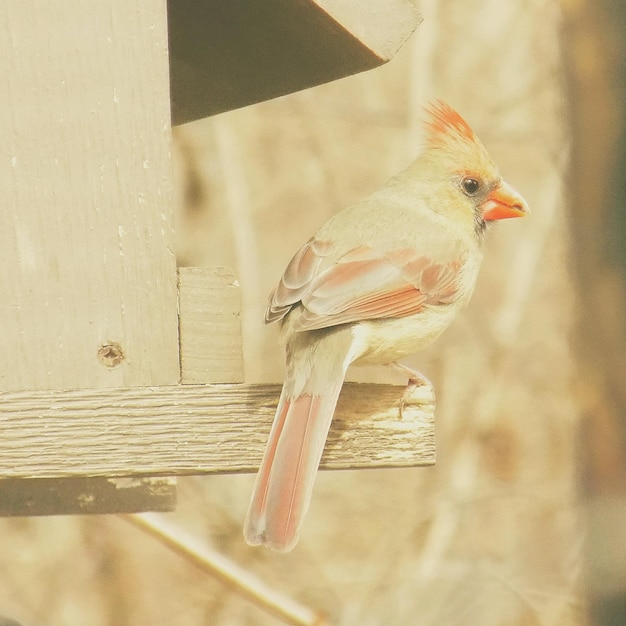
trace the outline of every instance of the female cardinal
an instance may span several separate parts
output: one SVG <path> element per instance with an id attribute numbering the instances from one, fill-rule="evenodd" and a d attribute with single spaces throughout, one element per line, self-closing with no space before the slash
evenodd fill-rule
<path id="1" fill-rule="evenodd" d="M 244 527 L 244 536 L 250 545 L 262 544 L 279 551 L 290 551 L 297 543 L 300 526 L 310 501 L 315 476 L 347 368 L 351 364 L 390 364 L 424 347 L 440 335 L 472 295 L 482 258 L 481 244 L 489 224 L 495 220 L 526 215 L 528 208 L 523 198 L 502 179 L 495 164 L 462 116 L 442 101 L 430 106 L 425 147 L 420 156 L 407 168 L 370 197 L 334 215 L 292 258 L 270 299 L 265 317 L 266 323 L 281 321 L 281 336 L 286 348 L 286 377 Z M 416 371 L 408 383 L 415 385 L 421 376 Z"/>

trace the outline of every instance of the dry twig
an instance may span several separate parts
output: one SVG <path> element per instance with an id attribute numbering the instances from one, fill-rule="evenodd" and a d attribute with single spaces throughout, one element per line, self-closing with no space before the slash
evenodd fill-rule
<path id="1" fill-rule="evenodd" d="M 213 550 L 196 538 L 186 534 L 178 527 L 168 523 L 160 515 L 146 513 L 121 516 L 120 517 L 156 539 L 162 544 L 197 567 L 205 573 L 212 576 L 264 610 L 276 616 L 286 623 L 302 626 L 330 626 L 324 616 L 269 587 L 248 571 L 243 569 L 225 556 Z"/>

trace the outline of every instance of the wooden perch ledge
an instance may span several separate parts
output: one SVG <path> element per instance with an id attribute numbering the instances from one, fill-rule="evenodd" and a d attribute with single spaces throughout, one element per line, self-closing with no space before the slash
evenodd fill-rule
<path id="1" fill-rule="evenodd" d="M 0 478 L 25 478 L 143 476 L 252 472 L 258 468 L 280 392 L 278 385 L 216 384 L 93 390 L 0 393 L 0 428 L 3 434 L 0 446 Z M 415 402 L 406 406 L 400 419 L 398 405 L 403 388 L 398 386 L 347 383 L 342 393 L 322 460 L 322 468 L 337 469 L 429 465 L 435 462 L 433 395 L 427 387 L 416 390 Z"/>

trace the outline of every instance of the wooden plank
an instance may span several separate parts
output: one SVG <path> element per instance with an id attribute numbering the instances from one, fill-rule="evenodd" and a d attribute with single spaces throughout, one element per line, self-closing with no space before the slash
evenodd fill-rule
<path id="1" fill-rule="evenodd" d="M 131 513 L 148 511 L 159 512 L 173 511 L 176 507 L 176 479 L 167 477 L 155 478 L 95 478 L 35 479 L 8 479 L 0 480 L 0 516 L 28 516 L 88 514 Z"/>
<path id="2" fill-rule="evenodd" d="M 243 382 L 243 364 L 240 309 L 241 302 L 239 285 L 231 269 L 226 267 L 208 268 L 179 267 L 178 291 L 179 295 L 179 317 L 181 380 L 182 384 L 232 382 Z"/>
<path id="3" fill-rule="evenodd" d="M 251 472 L 258 468 L 280 391 L 278 385 L 182 385 L 173 387 L 0 393 L 0 478 L 45 478 L 79 476 L 140 476 Z M 322 461 L 323 467 L 337 469 L 380 467 L 401 467 L 432 464 L 435 460 L 433 404 L 432 389 L 419 388 L 414 395 L 418 404 L 410 403 L 399 418 L 398 404 L 403 388 L 395 386 L 347 383 L 344 387 Z"/>
<path id="4" fill-rule="evenodd" d="M 0 0 L 0 90 L 3 100 L 0 116 L 0 258 L 3 273 L 0 285 L 0 354 L 0 387 L 4 390 L 103 387 L 174 384 L 179 380 L 175 260 L 172 250 L 172 189 L 166 11 L 164 3 L 147 0 L 52 2 Z"/>
<path id="5" fill-rule="evenodd" d="M 168 5 L 172 107 L 172 123 L 180 124 L 296 91 L 373 68 L 391 59 L 421 21 L 421 16 L 408 0 L 266 0 L 257 3 L 246 0 L 169 0 Z"/>

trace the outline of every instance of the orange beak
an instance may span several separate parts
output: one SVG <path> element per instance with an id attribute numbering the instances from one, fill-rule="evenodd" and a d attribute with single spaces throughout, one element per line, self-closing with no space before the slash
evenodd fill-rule
<path id="1" fill-rule="evenodd" d="M 520 194 L 516 191 L 507 183 L 503 181 L 491 191 L 481 205 L 483 219 L 489 221 L 524 216 L 530 212 L 527 204 Z"/>

